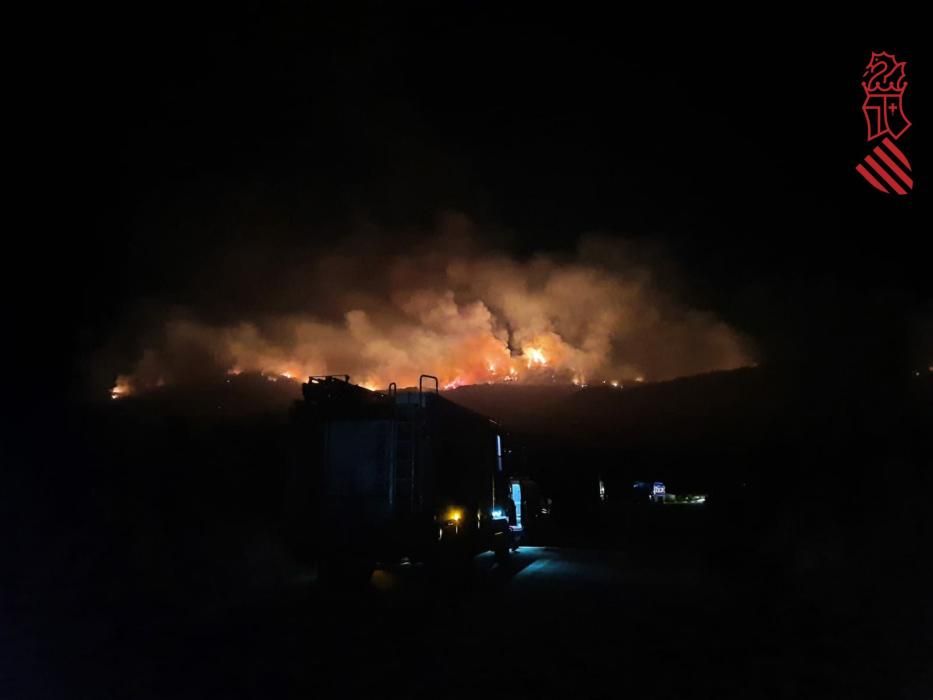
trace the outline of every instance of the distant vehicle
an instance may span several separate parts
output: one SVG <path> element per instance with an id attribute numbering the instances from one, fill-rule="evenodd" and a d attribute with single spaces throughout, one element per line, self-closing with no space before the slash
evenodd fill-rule
<path id="1" fill-rule="evenodd" d="M 308 553 L 316 559 L 324 576 L 367 578 L 377 564 L 410 561 L 464 561 L 481 551 L 492 550 L 502 559 L 518 546 L 521 533 L 521 484 L 508 478 L 499 424 L 494 421 L 451 402 L 438 394 L 436 377 L 421 376 L 418 390 L 376 392 L 350 383 L 348 376 L 311 377 L 302 387 L 304 400 L 296 403 L 293 414 L 298 448 L 294 465 L 300 476 L 294 483 L 306 493 L 297 494 L 310 516 L 303 519 Z M 434 386 L 425 392 L 425 381 Z"/>

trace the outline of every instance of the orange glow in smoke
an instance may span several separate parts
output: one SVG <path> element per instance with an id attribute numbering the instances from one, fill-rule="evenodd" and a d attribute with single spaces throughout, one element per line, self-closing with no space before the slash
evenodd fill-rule
<path id="1" fill-rule="evenodd" d="M 115 400 L 129 396 L 132 392 L 132 385 L 129 377 L 128 377 L 122 375 L 117 378 L 115 385 L 110 389 L 110 397 Z"/>
<path id="2" fill-rule="evenodd" d="M 197 319 L 197 309 L 164 319 L 141 356 L 111 370 L 122 373 L 109 393 L 114 399 L 158 388 L 161 376 L 169 384 L 211 380 L 221 373 L 258 375 L 286 386 L 314 375 L 349 374 L 355 384 L 384 391 L 392 381 L 401 389 L 417 386 L 422 373 L 437 376 L 440 388 L 507 382 L 531 384 L 572 383 L 580 387 L 618 382 L 620 386 L 743 366 L 752 361 L 744 338 L 721 321 L 656 288 L 649 270 L 631 261 L 610 240 L 583 240 L 577 257 L 556 259 L 544 254 L 517 261 L 500 252 L 484 254 L 471 239 L 475 227 L 468 220 L 455 216 L 442 222 L 442 237 L 424 247 L 424 252 L 390 256 L 355 245 L 301 264 L 302 298 L 307 298 L 307 309 L 291 300 L 271 299 L 237 320 L 212 323 Z"/>

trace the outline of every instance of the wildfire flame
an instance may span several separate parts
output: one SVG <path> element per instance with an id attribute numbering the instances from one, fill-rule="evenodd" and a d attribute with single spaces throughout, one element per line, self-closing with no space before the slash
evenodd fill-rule
<path id="1" fill-rule="evenodd" d="M 488 383 L 526 381 L 546 382 L 568 381 L 573 370 L 555 369 L 548 371 L 549 359 L 541 347 L 531 346 L 513 356 L 506 346 L 489 347 L 490 359 L 479 358 L 475 361 L 466 362 L 449 372 L 442 372 L 439 376 L 439 385 L 444 390 L 450 390 L 464 385 Z M 313 364 L 296 368 L 293 362 L 286 368 L 276 365 L 262 365 L 246 370 L 258 372 L 272 383 L 284 379 L 300 381 L 312 375 L 321 373 L 321 368 Z M 391 380 L 402 386 L 417 386 L 419 374 L 393 374 L 382 376 L 371 373 L 353 377 L 354 382 L 370 390 L 381 390 L 386 388 Z M 245 372 L 239 364 L 226 370 L 227 375 L 236 376 Z M 123 383 L 120 392 L 130 392 L 130 384 Z M 129 377 L 122 377 L 125 383 Z M 581 384 L 575 378 L 574 383 Z"/>
<path id="2" fill-rule="evenodd" d="M 270 381 L 303 381 L 310 375 L 349 374 L 356 384 L 384 390 L 391 381 L 402 387 L 417 386 L 421 374 L 437 375 L 440 388 L 452 389 L 462 385 L 507 382 L 538 383 L 566 382 L 581 386 L 612 381 L 613 386 L 744 366 L 751 361 L 741 336 L 706 312 L 697 311 L 654 288 L 649 272 L 620 263 L 610 270 L 613 249 L 597 246 L 574 261 L 538 257 L 524 261 L 469 251 L 468 247 L 438 243 L 406 256 L 369 251 L 367 246 L 355 246 L 349 254 L 315 257 L 312 268 L 300 270 L 302 307 L 268 304 L 272 308 L 292 311 L 252 311 L 250 316 L 225 325 L 201 321 L 195 311 L 163 322 L 131 374 L 120 374 L 110 395 L 119 398 L 157 386 L 158 377 L 174 384 L 223 374 L 260 373 Z"/>
<path id="3" fill-rule="evenodd" d="M 530 347 L 524 351 L 524 354 L 527 358 L 527 365 L 529 368 L 535 365 L 540 365 L 542 366 L 547 365 L 547 359 L 540 348 Z"/>
<path id="4" fill-rule="evenodd" d="M 132 392 L 131 378 L 123 375 L 122 375 L 117 378 L 115 385 L 110 389 L 110 397 L 115 400 L 129 396 Z"/>

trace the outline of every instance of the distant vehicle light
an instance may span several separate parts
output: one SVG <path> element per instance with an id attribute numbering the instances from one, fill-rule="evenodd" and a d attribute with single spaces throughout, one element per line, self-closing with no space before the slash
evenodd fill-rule
<path id="1" fill-rule="evenodd" d="M 451 522 L 458 523 L 462 520 L 463 514 L 462 510 L 459 508 L 450 508 L 445 512 L 444 519 L 447 522 Z"/>

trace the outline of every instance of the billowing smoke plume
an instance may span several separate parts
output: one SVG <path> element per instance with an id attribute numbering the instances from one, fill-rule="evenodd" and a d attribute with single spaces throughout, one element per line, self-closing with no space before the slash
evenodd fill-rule
<path id="1" fill-rule="evenodd" d="M 648 267 L 631 262 L 619 244 L 590 238 L 570 257 L 540 255 L 522 259 L 480 250 L 468 220 L 453 216 L 427 245 L 424 238 L 388 241 L 387 234 L 358 238 L 326 254 L 315 254 L 303 260 L 278 261 L 276 274 L 255 272 L 247 299 L 240 290 L 241 311 L 227 309 L 227 318 L 211 318 L 195 309 L 174 313 L 163 321 L 132 371 L 119 377 L 113 393 L 118 396 L 213 373 L 261 372 L 269 376 L 298 378 L 329 373 L 350 374 L 354 382 L 373 387 L 414 385 L 422 373 L 437 375 L 442 388 L 483 382 L 627 382 L 662 379 L 749 364 L 751 360 L 745 341 L 726 324 L 659 289 Z M 217 296 L 231 296 L 220 281 Z"/>

